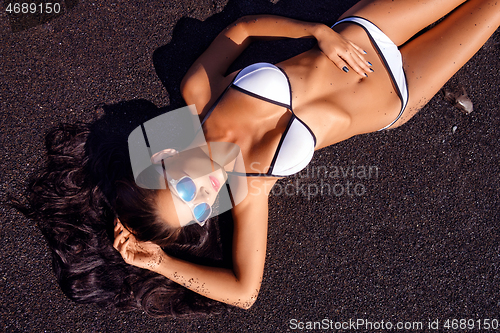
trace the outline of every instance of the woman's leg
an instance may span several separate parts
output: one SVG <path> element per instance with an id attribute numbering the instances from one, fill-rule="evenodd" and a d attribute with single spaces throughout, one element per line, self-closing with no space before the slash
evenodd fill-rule
<path id="1" fill-rule="evenodd" d="M 500 0 L 469 0 L 453 12 L 441 22 L 431 29 L 403 46 L 400 50 L 403 57 L 403 65 L 407 79 L 409 94 L 409 99 L 407 107 L 403 115 L 391 128 L 399 126 L 407 121 L 437 93 L 441 88 L 484 44 L 500 25 Z M 499 59 L 492 59 L 493 62 Z"/>
<path id="2" fill-rule="evenodd" d="M 359 16 L 367 19 L 376 25 L 398 46 L 403 44 L 421 30 L 431 24 L 443 17 L 466 0 L 362 0 L 355 5 L 342 15 L 340 19 L 349 16 Z"/>

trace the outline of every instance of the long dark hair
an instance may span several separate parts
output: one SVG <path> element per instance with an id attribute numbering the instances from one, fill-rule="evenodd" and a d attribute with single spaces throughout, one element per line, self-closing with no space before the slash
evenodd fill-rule
<path id="1" fill-rule="evenodd" d="M 80 303 L 97 303 L 101 305 L 113 304 L 123 310 L 142 309 L 150 316 L 192 316 L 219 311 L 226 306 L 195 293 L 155 273 L 128 265 L 113 247 L 113 222 L 116 215 L 142 240 L 151 240 L 161 244 L 166 252 L 195 261 L 227 266 L 220 243 L 220 233 L 216 222 L 210 221 L 202 228 L 196 225 L 179 231 L 171 230 L 155 216 L 154 191 L 140 188 L 135 183 L 131 170 L 125 134 L 117 135 L 99 120 L 93 124 L 63 124 L 50 131 L 46 137 L 47 165 L 36 175 L 28 186 L 26 202 L 15 201 L 14 205 L 25 214 L 36 221 L 45 237 L 52 252 L 54 272 L 62 290 L 71 299 Z M 145 101 L 119 105 L 118 109 L 144 107 Z M 108 106 L 107 110 L 116 111 L 116 107 Z M 150 104 L 146 103 L 149 108 L 157 109 Z"/>

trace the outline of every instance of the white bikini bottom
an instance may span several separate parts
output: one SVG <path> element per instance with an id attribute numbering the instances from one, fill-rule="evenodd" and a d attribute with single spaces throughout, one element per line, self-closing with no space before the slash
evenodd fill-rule
<path id="1" fill-rule="evenodd" d="M 380 130 L 386 129 L 393 125 L 401 116 L 403 114 L 407 104 L 409 96 L 405 72 L 404 73 L 402 62 L 402 56 L 397 46 L 392 42 L 390 38 L 386 35 L 373 23 L 361 17 L 352 16 L 343 19 L 335 23 L 334 26 L 341 23 L 346 22 L 354 23 L 362 27 L 366 32 L 378 51 L 391 78 L 396 88 L 396 92 L 401 100 L 401 111 L 395 120 Z"/>

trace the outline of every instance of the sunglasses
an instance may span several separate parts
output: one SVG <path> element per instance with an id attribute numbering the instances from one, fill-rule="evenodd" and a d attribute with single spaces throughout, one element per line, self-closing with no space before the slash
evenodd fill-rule
<path id="1" fill-rule="evenodd" d="M 171 179 L 169 182 L 179 198 L 186 203 L 191 210 L 196 223 L 203 226 L 210 216 L 211 216 L 212 210 L 211 206 L 207 203 L 202 202 L 197 204 L 196 205 L 192 203 L 196 196 L 197 190 L 196 186 L 192 178 L 188 176 L 184 176 L 178 180 Z M 185 225 L 193 224 L 191 222 Z"/>

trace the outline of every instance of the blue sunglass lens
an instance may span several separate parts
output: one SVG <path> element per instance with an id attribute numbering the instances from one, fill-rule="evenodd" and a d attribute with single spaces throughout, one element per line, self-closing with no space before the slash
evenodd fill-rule
<path id="1" fill-rule="evenodd" d="M 211 212 L 210 211 L 210 206 L 206 203 L 203 203 L 199 204 L 193 209 L 194 213 L 194 215 L 199 222 L 202 222 L 209 218 Z"/>
<path id="2" fill-rule="evenodd" d="M 176 188 L 177 191 L 179 195 L 184 201 L 188 202 L 194 199 L 196 194 L 196 186 L 192 180 L 188 178 L 184 178 L 177 183 Z"/>

